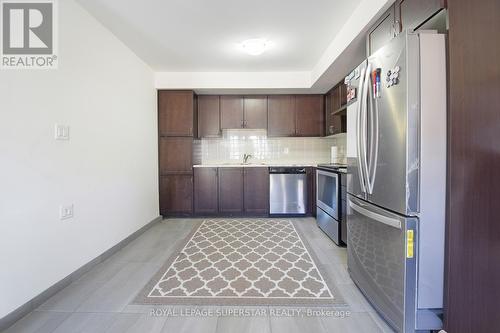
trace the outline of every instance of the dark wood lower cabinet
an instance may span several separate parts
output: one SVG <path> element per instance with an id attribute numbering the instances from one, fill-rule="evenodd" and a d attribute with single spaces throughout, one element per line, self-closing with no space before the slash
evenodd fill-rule
<path id="1" fill-rule="evenodd" d="M 312 167 L 307 167 L 306 170 L 308 186 L 308 200 L 307 211 L 306 213 L 311 215 L 316 216 L 316 168 Z"/>
<path id="2" fill-rule="evenodd" d="M 160 175 L 164 175 L 173 172 L 191 172 L 192 168 L 192 154 L 193 138 L 189 137 L 160 137 L 159 142 L 159 161 Z"/>
<path id="3" fill-rule="evenodd" d="M 204 168 L 194 168 L 194 213 L 198 215 L 213 215 L 218 213 L 218 168 Z"/>
<path id="4" fill-rule="evenodd" d="M 265 167 L 257 167 L 253 168 L 244 168 L 244 210 L 247 215 L 267 215 L 269 212 L 269 170 Z"/>
<path id="5" fill-rule="evenodd" d="M 194 168 L 194 213 L 199 216 L 269 216 L 269 169 L 266 167 L 224 167 L 219 168 L 211 167 Z M 307 167 L 308 195 L 307 214 L 315 216 L 316 208 L 316 185 L 315 168 Z"/>
<path id="6" fill-rule="evenodd" d="M 193 202 L 193 174 L 174 174 L 170 175 L 160 176 L 160 215 L 167 216 L 185 215 L 187 216 L 192 214 Z"/>
<path id="7" fill-rule="evenodd" d="M 219 212 L 224 215 L 240 215 L 244 212 L 243 187 L 243 168 L 219 168 Z"/>

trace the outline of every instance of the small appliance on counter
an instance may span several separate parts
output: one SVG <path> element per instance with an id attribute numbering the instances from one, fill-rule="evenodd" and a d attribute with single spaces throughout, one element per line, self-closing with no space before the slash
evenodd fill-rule
<path id="1" fill-rule="evenodd" d="M 345 202 L 346 190 L 345 177 L 347 170 L 347 166 L 342 164 L 333 164 L 321 164 L 317 166 L 316 173 L 316 213 L 317 225 L 338 245 L 342 245 L 347 243 L 347 229 L 345 215 L 346 206 Z"/>

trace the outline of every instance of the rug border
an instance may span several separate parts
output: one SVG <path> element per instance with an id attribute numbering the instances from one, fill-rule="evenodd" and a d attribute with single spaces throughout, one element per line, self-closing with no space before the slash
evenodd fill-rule
<path id="1" fill-rule="evenodd" d="M 320 263 L 314 250 L 304 236 L 302 230 L 295 225 L 300 222 L 289 218 L 267 218 L 265 219 L 284 220 L 289 221 L 311 257 L 323 280 L 329 289 L 333 297 L 328 299 L 304 299 L 282 298 L 227 298 L 223 297 L 211 298 L 198 298 L 194 297 L 186 298 L 179 297 L 173 298 L 158 297 L 154 298 L 146 297 L 149 293 L 171 265 L 175 261 L 182 250 L 198 230 L 204 222 L 230 219 L 259 220 L 264 218 L 247 218 L 230 217 L 226 218 L 204 218 L 196 222 L 188 235 L 178 242 L 168 259 L 158 270 L 149 281 L 139 292 L 130 304 L 133 305 L 148 305 L 165 306 L 186 305 L 199 306 L 197 305 L 216 306 L 297 306 L 320 307 L 347 307 L 348 305 L 343 299 L 339 291 Z"/>

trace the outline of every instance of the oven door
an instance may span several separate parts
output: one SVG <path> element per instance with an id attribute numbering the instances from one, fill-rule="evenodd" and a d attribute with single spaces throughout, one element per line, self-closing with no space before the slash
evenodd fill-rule
<path id="1" fill-rule="evenodd" d="M 339 197 L 339 176 L 337 173 L 325 171 L 326 170 L 317 169 L 316 178 L 317 189 L 316 190 L 317 206 L 327 213 L 336 220 L 338 221 L 339 217 L 338 211 Z"/>

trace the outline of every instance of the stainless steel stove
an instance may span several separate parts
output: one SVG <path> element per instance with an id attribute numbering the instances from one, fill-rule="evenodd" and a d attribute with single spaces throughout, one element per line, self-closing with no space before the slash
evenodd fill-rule
<path id="1" fill-rule="evenodd" d="M 342 239 L 341 208 L 341 174 L 346 174 L 347 170 L 347 166 L 343 164 L 321 164 L 317 166 L 316 175 L 316 217 L 318 226 L 338 245 L 343 245 Z"/>

